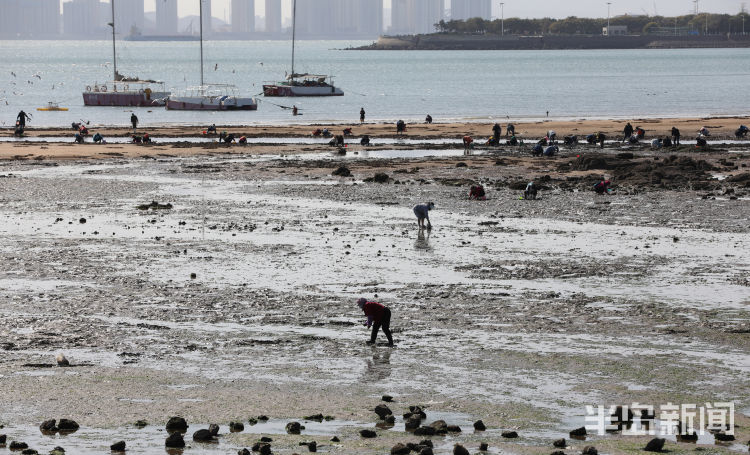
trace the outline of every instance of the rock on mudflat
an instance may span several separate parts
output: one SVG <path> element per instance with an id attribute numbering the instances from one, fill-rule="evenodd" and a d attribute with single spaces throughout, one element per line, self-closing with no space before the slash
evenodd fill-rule
<path id="1" fill-rule="evenodd" d="M 201 442 L 205 442 L 213 440 L 213 435 L 210 430 L 206 429 L 201 429 L 193 433 L 193 440 Z"/>
<path id="2" fill-rule="evenodd" d="M 251 451 L 246 448 L 244 448 L 238 451 L 238 455 L 251 455 Z"/>
<path id="3" fill-rule="evenodd" d="M 453 451 L 453 455 L 470 455 L 470 452 L 463 446 L 457 443 L 454 447 Z"/>
<path id="4" fill-rule="evenodd" d="M 649 441 L 644 449 L 645 451 L 656 452 L 661 452 L 663 449 L 666 439 L 662 438 L 655 438 Z"/>
<path id="5" fill-rule="evenodd" d="M 9 446 L 10 451 L 11 450 L 22 450 L 28 448 L 28 446 L 26 443 L 18 441 L 12 441 Z"/>
<path id="6" fill-rule="evenodd" d="M 244 431 L 244 424 L 240 422 L 230 422 L 229 427 L 231 432 L 235 433 L 236 432 L 240 432 Z"/>
<path id="7" fill-rule="evenodd" d="M 59 367 L 66 367 L 70 366 L 68 359 L 64 356 L 65 355 L 61 353 L 56 356 L 56 361 Z"/>
<path id="8" fill-rule="evenodd" d="M 482 451 L 487 451 L 488 449 L 488 444 L 483 442 L 484 443 L 480 443 L 479 450 Z"/>
<path id="9" fill-rule="evenodd" d="M 550 454 L 552 455 L 566 455 L 564 451 L 555 451 Z"/>
<path id="10" fill-rule="evenodd" d="M 474 422 L 473 426 L 476 431 L 485 431 L 486 429 L 486 427 L 482 420 L 477 420 L 479 421 Z"/>
<path id="11" fill-rule="evenodd" d="M 402 443 L 397 443 L 399 444 L 394 445 L 391 450 L 391 455 L 408 455 L 411 451 L 411 449 Z"/>
<path id="12" fill-rule="evenodd" d="M 38 455 L 38 451 L 34 449 L 29 448 L 24 450 L 20 453 L 23 455 Z"/>
<path id="13" fill-rule="evenodd" d="M 72 432 L 77 431 L 80 427 L 78 423 L 72 420 L 68 419 L 60 419 L 57 425 L 60 432 Z"/>
<path id="14" fill-rule="evenodd" d="M 173 432 L 166 438 L 165 443 L 165 447 L 174 448 L 185 448 L 185 443 L 183 437 L 179 432 Z"/>
<path id="15" fill-rule="evenodd" d="M 301 424 L 298 422 L 289 422 L 286 426 L 286 432 L 289 434 L 297 434 L 297 435 L 301 433 Z"/>
<path id="16" fill-rule="evenodd" d="M 377 433 L 375 431 L 367 429 L 364 429 L 360 431 L 360 436 L 364 438 L 373 438 L 377 437 Z"/>
<path id="17" fill-rule="evenodd" d="M 714 436 L 717 441 L 726 442 L 732 441 L 736 440 L 734 435 L 729 435 L 722 431 L 721 432 L 715 433 L 714 432 Z"/>
<path id="18" fill-rule="evenodd" d="M 507 438 L 518 438 L 518 433 L 515 431 L 503 431 L 501 434 L 502 437 Z"/>
<path id="19" fill-rule="evenodd" d="M 567 446 L 565 438 L 561 438 L 554 441 L 553 442 L 553 446 L 557 448 L 564 448 Z"/>
<path id="20" fill-rule="evenodd" d="M 178 416 L 174 416 L 169 419 L 166 425 L 166 430 L 169 432 L 182 432 L 182 433 L 186 432 L 188 428 L 188 424 L 184 418 Z"/>
<path id="21" fill-rule="evenodd" d="M 148 426 L 148 422 L 144 420 L 139 420 L 133 425 L 137 428 L 143 428 L 147 426 Z"/>
<path id="22" fill-rule="evenodd" d="M 212 436 L 218 436 L 219 434 L 220 429 L 219 425 L 215 424 L 210 424 L 209 427 L 209 431 L 211 432 Z"/>
<path id="23" fill-rule="evenodd" d="M 52 433 L 57 432 L 58 429 L 56 425 L 56 420 L 54 419 L 49 419 L 51 420 L 46 420 L 41 424 L 39 428 L 42 433 Z"/>
<path id="24" fill-rule="evenodd" d="M 3 434 L 1 435 L 0 436 L 0 444 L 6 444 L 7 439 L 7 435 Z"/>
<path id="25" fill-rule="evenodd" d="M 118 452 L 122 452 L 126 450 L 126 442 L 124 441 L 120 441 L 115 443 L 110 446 L 111 451 Z"/>
<path id="26" fill-rule="evenodd" d="M 337 436 L 333 436 L 330 440 L 332 442 L 340 442 L 340 440 Z"/>
<path id="27" fill-rule="evenodd" d="M 414 430 L 414 435 L 417 436 L 432 436 L 438 433 L 438 432 L 434 427 L 430 426 L 420 426 Z"/>
<path id="28" fill-rule="evenodd" d="M 411 416 L 405 420 L 405 429 L 408 430 L 414 430 L 418 428 L 421 424 L 421 418 L 417 416 Z"/>
<path id="29" fill-rule="evenodd" d="M 374 412 L 381 418 L 379 419 L 385 419 L 387 415 L 391 415 L 393 414 L 389 407 L 383 404 L 380 404 L 374 408 Z"/>
<path id="30" fill-rule="evenodd" d="M 580 437 L 585 436 L 587 435 L 586 428 L 584 427 L 580 427 L 569 432 L 570 437 Z"/>
<path id="31" fill-rule="evenodd" d="M 597 449 L 593 446 L 585 446 L 582 451 L 582 455 L 598 455 L 598 453 Z"/>
<path id="32" fill-rule="evenodd" d="M 393 415 L 389 415 L 384 418 L 384 423 L 385 423 L 389 425 L 395 425 L 395 416 Z"/>
<path id="33" fill-rule="evenodd" d="M 317 442 L 315 441 L 311 441 L 311 442 L 307 444 L 307 445 L 309 452 L 317 452 Z"/>
<path id="34" fill-rule="evenodd" d="M 393 397 L 389 395 L 383 395 L 381 399 L 382 401 L 387 402 L 393 402 Z"/>

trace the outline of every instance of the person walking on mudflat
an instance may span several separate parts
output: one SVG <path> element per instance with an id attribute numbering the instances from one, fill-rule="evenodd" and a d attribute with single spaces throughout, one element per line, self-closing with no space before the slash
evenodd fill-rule
<path id="1" fill-rule="evenodd" d="M 425 229 L 425 219 L 427 222 L 427 228 L 429 231 L 432 227 L 429 218 L 429 211 L 434 209 L 435 205 L 433 202 L 428 202 L 427 204 L 423 204 L 415 206 L 413 210 L 417 218 L 418 222 L 419 229 Z"/>
<path id="2" fill-rule="evenodd" d="M 368 318 L 365 324 L 368 328 L 372 327 L 371 339 L 366 344 L 374 344 L 376 340 L 378 332 L 381 328 L 388 340 L 388 346 L 392 346 L 394 345 L 390 328 L 391 310 L 378 302 L 370 301 L 364 298 L 360 298 L 357 302 L 358 305 L 363 311 Z"/>
<path id="3" fill-rule="evenodd" d="M 132 115 L 131 113 L 131 122 L 133 129 L 134 133 L 136 131 L 137 127 L 139 121 L 137 116 L 133 113 Z"/>

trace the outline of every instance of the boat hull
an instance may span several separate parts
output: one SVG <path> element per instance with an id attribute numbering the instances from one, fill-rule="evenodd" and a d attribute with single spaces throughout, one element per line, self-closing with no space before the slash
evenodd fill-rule
<path id="1" fill-rule="evenodd" d="M 257 110 L 258 106 L 254 99 L 250 98 L 222 97 L 170 97 L 166 103 L 166 109 L 171 110 L 194 110 L 217 111 L 233 111 L 237 110 L 248 111 L 252 111 Z"/>
<path id="2" fill-rule="evenodd" d="M 270 84 L 263 86 L 263 92 L 265 97 L 313 97 L 336 96 L 343 96 L 344 92 L 339 88 L 331 86 L 293 86 L 282 84 Z"/>
<path id="3" fill-rule="evenodd" d="M 91 92 L 85 91 L 83 97 L 85 106 L 103 106 L 142 107 L 165 106 L 165 99 L 171 94 L 168 92 L 153 92 L 149 95 L 145 93 L 137 92 Z"/>

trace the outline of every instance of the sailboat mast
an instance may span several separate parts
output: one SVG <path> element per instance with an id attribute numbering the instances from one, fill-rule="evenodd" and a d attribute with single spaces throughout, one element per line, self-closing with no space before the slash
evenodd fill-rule
<path id="1" fill-rule="evenodd" d="M 293 0 L 293 24 L 292 49 L 292 53 L 291 76 L 291 80 L 293 83 L 295 76 L 294 64 L 295 62 L 295 50 L 296 28 L 296 7 L 297 3 L 296 0 Z"/>
<path id="2" fill-rule="evenodd" d="M 204 65 L 203 58 L 204 60 L 203 53 L 203 1 L 199 0 L 200 17 L 199 21 L 200 25 L 200 56 L 201 62 L 200 60 L 201 83 L 201 87 L 204 86 Z"/>
<path id="3" fill-rule="evenodd" d="M 117 81 L 117 74 L 118 76 L 117 68 L 116 45 L 115 22 L 115 0 L 111 0 L 112 20 L 111 24 L 112 28 L 112 35 L 113 53 L 114 75 L 113 81 Z"/>

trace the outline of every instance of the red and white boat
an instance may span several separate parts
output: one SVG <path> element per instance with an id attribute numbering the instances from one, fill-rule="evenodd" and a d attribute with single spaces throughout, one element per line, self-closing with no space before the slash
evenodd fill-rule
<path id="1" fill-rule="evenodd" d="M 112 22 L 108 25 L 112 26 L 112 37 L 114 72 L 114 80 L 101 84 L 97 83 L 87 86 L 83 94 L 84 106 L 119 106 L 140 107 L 163 106 L 170 92 L 166 91 L 162 82 L 150 80 L 140 80 L 136 78 L 127 78 L 119 74 L 117 68 L 115 21 L 115 1 L 111 0 L 112 16 Z"/>
<path id="2" fill-rule="evenodd" d="M 207 110 L 212 111 L 257 110 L 258 106 L 255 98 L 238 96 L 239 91 L 236 86 L 228 84 L 204 84 L 203 51 L 203 8 L 199 0 L 200 20 L 200 65 L 201 85 L 196 87 L 190 87 L 182 93 L 175 95 L 170 95 L 166 100 L 166 110 Z"/>
<path id="3" fill-rule="evenodd" d="M 166 101 L 166 110 L 209 110 L 213 111 L 252 110 L 257 110 L 258 106 L 257 102 L 254 98 L 248 97 L 239 97 L 237 86 L 225 84 L 213 84 L 209 85 L 188 88 L 184 93 L 168 97 Z"/>
<path id="4" fill-rule="evenodd" d="M 334 85 L 332 76 L 309 74 L 298 74 L 294 72 L 295 60 L 296 22 L 296 0 L 293 0 L 293 23 L 291 73 L 283 82 L 264 84 L 263 89 L 264 96 L 269 97 L 311 97 L 334 96 L 343 96 L 344 92 L 339 88 Z"/>
<path id="5" fill-rule="evenodd" d="M 344 92 L 339 88 L 334 85 L 332 80 L 329 76 L 306 74 L 295 74 L 288 77 L 286 82 L 264 84 L 263 89 L 264 96 L 271 97 L 310 97 L 333 96 L 343 96 Z"/>
<path id="6" fill-rule="evenodd" d="M 92 86 L 87 86 L 83 94 L 84 106 L 124 106 L 141 107 L 164 106 L 166 98 L 170 95 L 170 92 L 165 90 L 163 82 L 153 81 L 114 81 L 101 84 L 96 83 Z"/>

